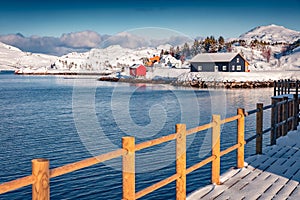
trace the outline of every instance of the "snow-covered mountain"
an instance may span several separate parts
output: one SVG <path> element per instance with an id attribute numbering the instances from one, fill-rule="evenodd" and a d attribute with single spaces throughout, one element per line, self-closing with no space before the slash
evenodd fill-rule
<path id="1" fill-rule="evenodd" d="M 160 42 L 162 45 L 154 47 L 146 47 L 140 48 L 139 45 L 143 46 L 152 42 L 144 40 L 143 37 L 137 37 L 130 33 L 122 33 L 107 42 L 108 47 L 102 48 L 94 48 L 84 53 L 78 52 L 73 52 L 59 57 L 36 53 L 24 52 L 15 47 L 0 43 L 0 69 L 23 69 L 24 72 L 39 72 L 60 71 L 80 71 L 99 72 L 105 70 L 119 70 L 123 67 L 130 66 L 134 64 L 143 63 L 143 59 L 150 58 L 154 55 L 159 55 L 162 49 L 169 50 L 171 46 L 177 46 L 167 41 L 177 40 L 181 42 L 180 38 L 175 38 Z M 294 48 L 289 54 L 283 55 L 279 58 L 274 58 L 274 53 L 278 53 L 282 52 L 283 45 L 280 44 L 275 46 L 269 45 L 263 48 L 271 48 L 271 57 L 269 63 L 262 55 L 262 46 L 258 46 L 254 48 L 249 45 L 241 46 L 233 46 L 232 51 L 243 54 L 245 58 L 250 62 L 250 71 L 261 71 L 270 70 L 268 71 L 300 70 L 300 52 L 299 47 Z M 279 42 L 289 43 L 300 38 L 300 32 L 290 30 L 280 26 L 272 25 L 258 27 L 242 35 L 240 39 L 251 40 L 256 39 L 274 43 Z M 123 41 L 129 48 L 119 45 L 112 45 Z M 162 66 L 166 66 L 170 58 L 166 58 Z M 158 42 L 159 40 L 154 41 Z"/>
<path id="2" fill-rule="evenodd" d="M 9 45 L 4 44 L 0 42 L 0 69 L 15 69 L 26 68 L 37 69 L 43 67 L 47 67 L 49 66 L 56 61 L 58 57 L 44 54 L 37 54 L 28 52 L 24 52 L 17 48 Z"/>
<path id="3" fill-rule="evenodd" d="M 285 27 L 272 24 L 273 25 L 263 26 L 259 26 L 243 34 L 238 38 L 249 42 L 256 39 L 259 41 L 263 41 L 271 43 L 292 43 L 299 39 L 300 39 L 300 32 L 285 28 Z"/>

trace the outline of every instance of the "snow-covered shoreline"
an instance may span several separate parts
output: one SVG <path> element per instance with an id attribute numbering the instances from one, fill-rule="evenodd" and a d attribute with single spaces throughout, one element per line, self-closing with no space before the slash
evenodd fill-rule
<path id="1" fill-rule="evenodd" d="M 223 53 L 225 52 L 240 53 L 249 63 L 248 72 L 190 72 L 189 66 L 192 57 L 200 53 L 209 52 L 209 50 L 204 51 L 203 41 L 199 41 L 194 43 L 187 43 L 182 46 L 177 46 L 175 52 L 175 46 L 166 44 L 155 47 L 142 47 L 134 49 L 126 48 L 120 45 L 112 45 L 106 48 L 94 48 L 84 53 L 74 52 L 59 57 L 55 56 L 37 53 L 25 52 L 17 48 L 0 42 L 0 68 L 5 70 L 9 69 L 16 70 L 16 73 L 22 75 L 46 75 L 81 76 L 83 75 L 119 77 L 120 74 L 123 78 L 122 81 L 147 83 L 156 82 L 170 83 L 176 85 L 203 87 L 270 87 L 275 80 L 286 79 L 300 79 L 300 32 L 295 31 L 279 26 L 273 25 L 257 27 L 242 35 L 237 39 L 230 42 L 230 48 L 224 48 L 224 44 L 218 43 L 219 47 L 223 47 L 217 52 Z M 144 64 L 147 68 L 146 76 L 141 79 L 130 76 L 130 67 L 136 64 Z M 160 60 L 150 66 L 149 59 L 159 56 Z M 269 57 L 265 55 L 268 53 Z M 179 55 L 183 57 L 178 58 Z"/>
<path id="2" fill-rule="evenodd" d="M 217 87 L 224 88 L 248 88 L 269 87 L 273 87 L 274 81 L 284 79 L 288 79 L 295 80 L 300 78 L 300 71 L 297 70 L 293 71 L 266 71 L 244 72 L 235 72 L 231 73 L 227 72 L 189 72 L 189 69 L 166 69 L 159 68 L 148 72 L 146 78 L 136 78 L 128 76 L 121 77 L 120 82 L 136 83 L 165 84 L 169 84 L 179 86 L 189 86 L 204 88 L 213 88 Z M 73 71 L 53 70 L 48 71 L 26 71 L 18 74 L 21 75 L 61 75 L 69 77 L 77 76 L 77 77 L 89 75 L 96 79 L 99 79 L 99 77 L 107 75 L 103 72 L 83 71 Z"/>

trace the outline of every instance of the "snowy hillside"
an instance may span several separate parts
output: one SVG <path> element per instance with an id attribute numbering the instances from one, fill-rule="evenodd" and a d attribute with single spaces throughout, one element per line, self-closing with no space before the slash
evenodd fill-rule
<path id="1" fill-rule="evenodd" d="M 57 57 L 43 54 L 38 54 L 27 52 L 23 52 L 19 49 L 15 47 L 0 43 L 0 69 L 18 69 L 25 68 L 38 69 L 42 67 L 47 67 L 49 66 L 57 60 Z"/>
<path id="2" fill-rule="evenodd" d="M 264 41 L 270 43 L 292 43 L 297 40 L 300 39 L 300 32 L 288 29 L 282 26 L 279 26 L 271 24 L 273 25 L 264 26 L 260 26 L 253 29 L 243 34 L 238 38 L 249 42 L 256 39 L 259 41 Z"/>
<path id="3" fill-rule="evenodd" d="M 133 49 L 124 48 L 119 45 L 113 45 L 115 46 L 110 46 L 104 49 L 92 49 L 91 51 L 84 53 L 78 53 L 74 52 L 58 58 L 55 63 L 56 69 L 62 69 L 66 70 L 66 69 L 74 71 L 83 70 L 95 71 L 110 70 L 121 68 L 125 66 L 130 66 L 134 64 L 143 64 L 142 58 L 149 58 L 155 55 L 159 55 L 160 50 L 153 48 L 141 48 L 133 50 Z"/>
<path id="4" fill-rule="evenodd" d="M 146 60 L 154 56 L 160 55 L 162 50 L 169 51 L 174 50 L 176 46 L 168 45 L 165 40 L 159 47 L 126 48 L 119 45 L 112 45 L 105 48 L 95 48 L 85 53 L 75 52 L 64 55 L 60 57 L 24 52 L 17 48 L 0 43 L 0 69 L 22 69 L 18 72 L 31 73 L 63 73 L 67 72 L 110 73 L 123 70 L 123 75 L 129 75 L 128 67 L 134 64 L 141 64 Z M 252 79 L 256 79 L 263 76 L 254 73 L 268 71 L 263 78 L 264 80 L 273 78 L 272 73 L 281 73 L 289 71 L 289 77 L 300 72 L 300 51 L 299 42 L 296 42 L 292 45 L 279 44 L 275 45 L 262 44 L 261 42 L 254 45 L 248 42 L 255 39 L 272 43 L 291 43 L 300 38 L 300 32 L 290 30 L 281 26 L 271 25 L 258 27 L 242 35 L 239 39 L 245 39 L 247 43 L 241 44 L 233 43 L 230 51 L 238 53 L 244 56 L 249 63 L 250 73 L 243 74 L 243 80 L 248 78 L 251 74 L 256 75 Z M 163 56 L 159 65 L 155 64 L 153 70 L 147 74 L 147 78 L 152 77 L 174 77 L 176 74 L 189 79 L 192 77 L 183 75 L 182 72 L 177 71 L 173 73 L 169 68 L 173 66 L 187 68 L 189 59 L 184 64 L 169 54 Z M 229 73 L 221 76 L 225 79 L 230 81 L 223 76 L 235 76 L 231 79 L 237 79 L 241 74 L 230 75 Z M 267 59 L 263 52 L 269 50 L 270 55 Z M 213 80 L 218 78 L 213 75 L 206 74 L 201 77 L 209 75 Z M 287 53 L 282 53 L 284 49 L 292 46 Z M 130 38 L 128 34 L 121 35 L 126 38 Z M 163 68 L 163 70 L 152 71 L 157 68 Z M 182 50 L 185 45 L 177 47 Z M 141 42 L 138 37 L 135 41 Z M 192 44 L 188 44 L 190 47 L 192 50 Z"/>
<path id="5" fill-rule="evenodd" d="M 266 59 L 267 58 L 264 58 L 261 51 L 257 49 L 253 49 L 248 47 L 237 46 L 233 48 L 233 52 L 241 53 L 251 65 L 249 67 L 250 71 L 278 71 L 299 70 L 300 72 L 300 51 L 296 49 L 292 51 L 290 55 L 283 56 L 278 59 L 274 57 L 274 53 L 280 52 L 281 48 L 281 46 L 271 46 L 269 47 L 273 53 L 272 54 L 268 63 Z"/>

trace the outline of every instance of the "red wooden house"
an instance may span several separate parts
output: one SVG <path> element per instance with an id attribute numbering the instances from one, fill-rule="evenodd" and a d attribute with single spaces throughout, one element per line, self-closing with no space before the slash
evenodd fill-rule
<path id="1" fill-rule="evenodd" d="M 144 65 L 140 64 L 136 64 L 130 67 L 130 75 L 135 77 L 146 76 L 146 67 Z"/>

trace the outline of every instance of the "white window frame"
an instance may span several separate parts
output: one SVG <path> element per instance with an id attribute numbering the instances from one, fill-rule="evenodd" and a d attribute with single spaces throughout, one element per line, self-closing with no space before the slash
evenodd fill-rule
<path id="1" fill-rule="evenodd" d="M 235 71 L 235 65 L 232 65 L 231 70 L 231 71 Z"/>
<path id="2" fill-rule="evenodd" d="M 237 63 L 239 63 L 240 59 L 238 57 L 237 59 Z"/>
<path id="3" fill-rule="evenodd" d="M 226 71 L 227 70 L 227 66 L 225 65 L 223 65 L 222 68 L 223 71 Z"/>
<path id="4" fill-rule="evenodd" d="M 242 69 L 241 65 L 237 65 L 236 68 L 237 71 L 241 71 Z"/>
<path id="5" fill-rule="evenodd" d="M 216 64 L 214 68 L 215 72 L 218 72 L 219 70 L 219 68 Z"/>
<path id="6" fill-rule="evenodd" d="M 198 71 L 202 71 L 202 66 L 200 65 L 197 67 Z"/>

